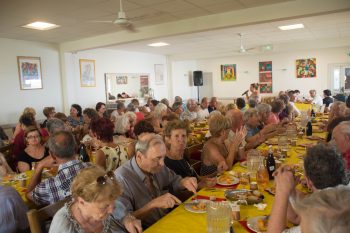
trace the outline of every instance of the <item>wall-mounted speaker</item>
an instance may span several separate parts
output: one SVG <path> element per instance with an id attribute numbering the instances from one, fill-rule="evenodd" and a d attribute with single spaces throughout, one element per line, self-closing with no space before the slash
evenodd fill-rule
<path id="1" fill-rule="evenodd" d="M 194 86 L 203 86 L 203 72 L 201 71 L 194 71 L 193 74 L 193 80 Z"/>

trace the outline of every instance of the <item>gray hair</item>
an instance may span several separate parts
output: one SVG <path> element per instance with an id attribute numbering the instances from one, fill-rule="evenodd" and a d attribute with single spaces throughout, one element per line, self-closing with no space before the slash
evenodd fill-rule
<path id="1" fill-rule="evenodd" d="M 52 118 L 47 121 L 47 128 L 50 135 L 54 134 L 56 132 L 60 131 L 65 130 L 65 125 L 63 121 L 57 118 Z"/>
<path id="2" fill-rule="evenodd" d="M 129 103 L 126 108 L 127 111 L 131 112 L 135 112 L 136 110 L 136 108 L 134 104 L 133 103 Z"/>
<path id="3" fill-rule="evenodd" d="M 250 108 L 246 110 L 243 116 L 244 123 L 245 122 L 247 122 L 251 117 L 255 115 L 256 116 L 258 116 L 258 111 L 254 108 Z"/>
<path id="4" fill-rule="evenodd" d="M 311 180 L 313 184 L 316 189 L 322 189 L 336 186 L 342 184 L 347 184 L 347 178 L 345 168 L 345 163 L 341 155 L 336 151 L 334 147 L 322 144 L 318 144 L 313 147 L 308 149 L 304 161 L 305 175 Z"/>
<path id="5" fill-rule="evenodd" d="M 261 103 L 262 104 L 258 104 L 256 107 L 256 108 L 259 114 L 260 113 L 264 113 L 269 114 L 271 111 L 271 105 L 265 103 Z"/>
<path id="6" fill-rule="evenodd" d="M 150 134 L 143 138 L 143 140 L 139 140 L 136 142 L 135 149 L 136 153 L 137 151 L 141 152 L 144 156 L 146 154 L 150 147 L 160 144 L 163 144 L 165 147 L 165 144 L 161 136 L 157 134 Z"/>
<path id="7" fill-rule="evenodd" d="M 297 214 L 299 214 L 303 220 L 303 222 L 307 222 L 306 227 L 308 228 L 306 232 L 315 233 L 341 233 L 350 232 L 350 224 L 349 226 L 350 218 L 350 191 L 349 187 L 345 186 L 339 186 L 335 188 L 331 188 L 319 191 L 316 192 L 303 199 L 299 199 L 291 198 L 291 203 Z"/>
<path id="8" fill-rule="evenodd" d="M 249 107 L 251 108 L 255 108 L 257 104 L 257 100 L 254 98 L 249 98 L 248 103 Z"/>
<path id="9" fill-rule="evenodd" d="M 76 143 L 74 137 L 72 133 L 67 131 L 59 131 L 50 136 L 50 137 L 48 141 L 48 146 L 51 153 L 59 158 L 64 159 L 69 159 L 74 157 L 75 155 L 75 151 Z"/>
<path id="10" fill-rule="evenodd" d="M 115 127 L 115 132 L 118 134 L 125 134 L 127 131 L 128 126 L 130 125 L 129 118 L 130 117 L 132 112 L 128 112 L 120 116 L 117 116 L 114 123 Z M 135 118 L 136 120 L 136 115 Z"/>
<path id="11" fill-rule="evenodd" d="M 167 106 L 166 105 L 162 103 L 158 103 L 155 108 L 154 113 L 155 116 L 157 117 L 161 117 L 161 114 L 162 112 L 167 110 Z"/>

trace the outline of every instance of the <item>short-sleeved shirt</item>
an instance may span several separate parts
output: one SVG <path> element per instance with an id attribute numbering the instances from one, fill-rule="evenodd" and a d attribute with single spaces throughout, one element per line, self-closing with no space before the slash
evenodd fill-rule
<path id="1" fill-rule="evenodd" d="M 83 125 L 84 124 L 84 120 L 82 115 L 79 119 L 80 120 L 77 120 L 73 118 L 70 116 L 69 117 L 68 115 L 67 120 L 70 126 L 72 126 L 74 128 L 79 125 Z"/>
<path id="2" fill-rule="evenodd" d="M 328 96 L 323 99 L 323 104 L 326 106 L 324 107 L 329 107 L 330 104 L 333 103 L 333 98 Z"/>
<path id="3" fill-rule="evenodd" d="M 22 152 L 19 156 L 18 161 L 21 162 L 27 163 L 29 166 L 30 171 L 32 168 L 32 162 L 39 162 L 49 155 L 49 151 L 48 148 L 45 148 L 44 153 L 40 159 L 32 158 L 34 157 L 30 156 L 24 149 Z"/>
<path id="4" fill-rule="evenodd" d="M 91 165 L 88 163 L 84 163 L 78 160 L 71 160 L 59 166 L 57 175 L 48 179 L 44 180 L 36 186 L 32 193 L 32 196 L 35 203 L 39 205 L 45 205 L 52 204 L 64 199 L 69 196 L 71 196 L 70 186 L 74 178 L 78 173 L 82 169 Z"/>
<path id="5" fill-rule="evenodd" d="M 13 146 L 13 153 L 16 159 L 18 158 L 20 154 L 26 147 L 25 141 L 24 138 L 24 132 L 22 129 L 16 136 L 14 139 Z M 49 136 L 49 135 L 46 129 L 43 128 L 41 129 L 40 130 L 42 138 L 45 138 Z"/>
<path id="6" fill-rule="evenodd" d="M 260 129 L 258 127 L 252 128 L 247 125 L 246 126 L 247 132 L 246 139 L 251 137 L 257 134 L 258 132 L 259 134 Z"/>
<path id="7" fill-rule="evenodd" d="M 66 203 L 55 215 L 51 223 L 49 233 L 85 233 L 85 231 L 81 228 L 79 224 L 74 218 L 70 210 L 70 207 L 72 203 Z M 109 215 L 103 222 L 104 229 L 103 227 L 102 233 L 122 233 L 127 232 L 127 231 L 123 229 L 113 217 L 114 216 L 110 215 Z"/>
<path id="8" fill-rule="evenodd" d="M 183 158 L 179 160 L 174 160 L 166 156 L 164 160 L 164 162 L 166 166 L 177 174 L 184 178 L 185 177 L 197 177 L 197 176 L 193 168 L 192 168 L 187 160 Z"/>
<path id="9" fill-rule="evenodd" d="M 118 146 L 114 148 L 106 146 L 105 146 L 101 148 L 102 152 L 105 154 L 106 166 L 106 171 L 115 171 L 116 167 L 117 168 L 123 164 L 128 160 L 127 147 L 121 144 L 122 145 L 116 145 Z"/>
<path id="10" fill-rule="evenodd" d="M 154 199 L 154 196 L 149 192 L 146 183 L 146 175 L 137 165 L 135 157 L 132 158 L 116 170 L 115 173 L 116 177 L 123 187 L 123 193 L 117 200 L 117 206 L 113 214 L 116 219 L 121 222 L 126 215 L 143 207 L 152 200 Z M 182 190 L 183 188 L 180 183 L 182 179 L 181 176 L 177 175 L 167 167 L 163 166 L 159 172 L 155 174 L 149 174 L 152 178 L 157 198 L 158 197 L 169 192 L 170 189 L 176 192 Z M 150 211 L 145 219 L 142 220 L 142 225 L 145 229 L 157 221 L 169 212 L 167 209 L 155 208 Z"/>

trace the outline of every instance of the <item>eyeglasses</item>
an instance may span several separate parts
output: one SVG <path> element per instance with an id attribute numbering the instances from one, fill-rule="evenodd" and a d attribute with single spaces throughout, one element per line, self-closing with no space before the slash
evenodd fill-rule
<path id="1" fill-rule="evenodd" d="M 108 177 L 110 180 L 115 181 L 116 179 L 114 173 L 111 171 L 109 171 L 103 176 L 96 177 L 98 178 L 96 180 L 97 184 L 101 185 L 105 185 L 107 182 Z"/>
<path id="2" fill-rule="evenodd" d="M 27 140 L 28 139 L 40 138 L 40 135 L 34 135 L 36 136 L 32 135 L 34 136 L 27 136 Z"/>

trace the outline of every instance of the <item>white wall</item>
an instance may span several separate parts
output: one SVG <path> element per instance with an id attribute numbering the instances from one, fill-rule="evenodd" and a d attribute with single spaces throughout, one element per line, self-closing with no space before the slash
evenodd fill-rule
<path id="1" fill-rule="evenodd" d="M 95 104 L 100 101 L 104 102 L 106 101 L 105 94 L 105 88 L 104 73 L 144 73 L 149 74 L 149 82 L 150 86 L 154 91 L 155 98 L 159 99 L 164 98 L 169 98 L 167 87 L 168 83 L 166 65 L 166 56 L 160 55 L 123 51 L 108 49 L 96 49 L 87 51 L 79 52 L 75 54 L 65 54 L 66 74 L 67 80 L 68 104 L 79 103 L 83 108 L 90 107 L 95 107 Z M 96 78 L 96 87 L 80 87 L 80 80 L 79 59 L 90 59 L 95 60 Z M 155 85 L 155 81 L 154 64 L 164 64 L 164 72 L 165 80 L 164 85 Z M 137 89 L 140 87 L 134 87 Z"/>
<path id="2" fill-rule="evenodd" d="M 37 113 L 37 119 L 44 119 L 42 112 L 44 106 L 54 106 L 57 111 L 61 111 L 62 106 L 59 59 L 59 55 L 57 46 L 50 44 L 0 38 L 0 81 L 1 79 L 0 92 L 1 96 L 0 101 L 0 124 L 6 124 L 18 122 L 19 117 L 25 107 L 33 107 Z M 43 89 L 31 90 L 20 90 L 20 85 L 18 73 L 17 56 L 26 56 L 41 57 L 41 64 L 43 84 Z"/>
<path id="3" fill-rule="evenodd" d="M 205 72 L 213 72 L 213 83 L 214 95 L 221 97 L 236 97 L 241 96 L 242 93 L 249 88 L 250 83 L 259 82 L 258 65 L 259 61 L 272 61 L 273 73 L 273 91 L 275 95 L 281 90 L 294 89 L 298 89 L 303 93 L 307 93 L 311 89 L 315 89 L 320 93 L 325 89 L 330 88 L 328 65 L 334 63 L 349 63 L 350 59 L 347 54 L 350 50 L 350 48 L 335 48 L 331 49 L 327 49 L 307 51 L 296 51 L 287 53 L 273 54 L 266 54 L 242 56 L 211 59 L 201 60 L 197 60 L 197 68 Z M 296 59 L 307 58 L 312 58 L 316 58 L 317 66 L 317 78 L 303 79 L 296 79 L 295 62 Z M 233 82 L 224 82 L 219 79 L 221 74 L 220 67 L 223 64 L 237 64 L 237 81 Z"/>

